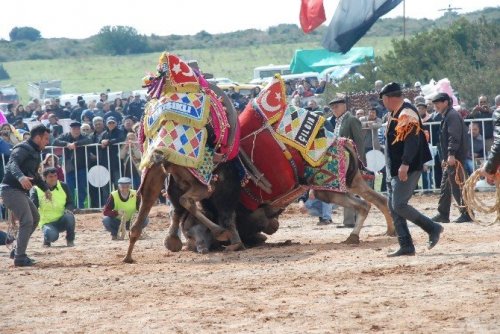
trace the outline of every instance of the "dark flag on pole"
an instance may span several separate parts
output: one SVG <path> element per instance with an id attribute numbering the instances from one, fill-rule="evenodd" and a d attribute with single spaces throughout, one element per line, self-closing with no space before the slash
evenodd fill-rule
<path id="1" fill-rule="evenodd" d="M 362 38 L 375 22 L 379 18 L 395 8 L 403 0 L 359 0 L 355 1 L 349 0 L 340 0 L 339 4 L 330 23 L 326 34 L 323 40 L 323 47 L 333 52 L 339 52 L 344 53 L 348 52 L 357 41 Z"/>
<path id="2" fill-rule="evenodd" d="M 300 21 L 301 27 L 304 32 L 308 33 L 312 31 L 322 24 L 326 19 L 325 12 L 323 4 L 323 0 L 301 0 Z"/>

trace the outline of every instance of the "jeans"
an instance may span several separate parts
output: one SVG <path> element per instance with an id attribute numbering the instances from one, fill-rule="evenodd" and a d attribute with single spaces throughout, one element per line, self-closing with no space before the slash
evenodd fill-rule
<path id="1" fill-rule="evenodd" d="M 309 214 L 316 217 L 320 217 L 321 219 L 330 220 L 331 220 L 331 215 L 333 207 L 333 204 L 323 202 L 317 199 L 308 199 L 304 204 L 308 210 Z"/>
<path id="2" fill-rule="evenodd" d="M 474 171 L 474 161 L 471 159 L 467 159 L 465 162 L 464 167 L 468 175 L 471 175 Z"/>
<path id="3" fill-rule="evenodd" d="M 102 220 L 102 222 L 106 230 L 111 233 L 112 236 L 117 236 L 118 234 L 119 227 L 121 223 L 120 219 L 114 218 L 115 217 L 104 216 Z M 149 222 L 148 218 L 146 218 L 142 226 L 143 228 L 147 226 Z M 130 220 L 126 225 L 128 230 L 128 228 L 130 224 Z"/>
<path id="4" fill-rule="evenodd" d="M 74 241 L 75 237 L 75 216 L 71 213 L 65 213 L 60 219 L 54 222 L 46 224 L 42 226 L 42 231 L 44 238 L 44 243 L 50 243 L 58 240 L 60 232 L 66 231 L 66 241 Z"/>
<path id="5" fill-rule="evenodd" d="M 432 188 L 432 181 L 433 177 L 432 175 L 432 171 L 430 168 L 426 171 L 423 171 L 422 174 L 422 186 L 423 190 L 428 190 Z"/>
<path id="6" fill-rule="evenodd" d="M 398 237 L 405 238 L 410 238 L 411 236 L 407 224 L 407 220 L 414 222 L 414 223 L 422 219 L 422 214 L 414 208 L 408 204 L 418 183 L 418 181 L 421 175 L 421 171 L 415 171 L 408 173 L 408 180 L 402 183 L 397 176 L 392 177 L 390 183 L 388 183 L 389 196 L 388 203 Z"/>
<path id="7" fill-rule="evenodd" d="M 78 169 L 76 174 L 75 171 L 67 172 L 66 177 L 66 182 L 69 188 L 72 193 L 73 199 L 75 196 L 75 189 L 77 189 L 77 208 L 84 208 L 84 204 L 87 193 L 87 173 L 86 169 Z M 77 185 L 77 180 L 78 182 L 78 188 Z"/>
<path id="8" fill-rule="evenodd" d="M 37 208 L 24 191 L 19 189 L 5 186 L 1 190 L 1 194 L 5 207 L 11 210 L 12 212 L 19 221 L 19 229 L 17 239 L 15 254 L 15 259 L 22 259 L 26 257 L 26 250 L 31 236 L 38 224 L 40 217 Z"/>

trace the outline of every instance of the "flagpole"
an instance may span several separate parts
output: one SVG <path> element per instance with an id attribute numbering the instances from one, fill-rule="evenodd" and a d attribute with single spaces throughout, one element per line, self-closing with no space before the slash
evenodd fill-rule
<path id="1" fill-rule="evenodd" d="M 405 7 L 405 0 L 403 0 L 403 39 L 405 39 L 406 33 L 406 24 Z"/>

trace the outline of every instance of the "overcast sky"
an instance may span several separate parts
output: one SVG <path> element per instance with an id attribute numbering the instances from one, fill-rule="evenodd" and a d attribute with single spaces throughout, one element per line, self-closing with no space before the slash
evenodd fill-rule
<path id="1" fill-rule="evenodd" d="M 191 35 L 203 30 L 213 34 L 253 28 L 262 29 L 282 23 L 299 24 L 300 0 L 150 0 L 146 1 L 66 0 L 2 0 L 0 4 L 0 38 L 9 40 L 9 33 L 13 27 L 29 26 L 38 29 L 44 38 L 64 37 L 71 38 L 86 38 L 97 33 L 104 25 L 123 25 L 135 27 L 141 34 L 171 35 L 169 34 Z M 464 13 L 479 10 L 486 7 L 494 7 L 499 5 L 499 0 L 406 0 L 406 15 L 410 17 L 435 19 L 444 13 L 438 10 L 449 6 L 462 8 L 457 12 Z M 338 0 L 324 0 L 328 25 L 338 3 Z M 402 16 L 403 12 L 403 3 L 385 16 L 387 17 Z"/>

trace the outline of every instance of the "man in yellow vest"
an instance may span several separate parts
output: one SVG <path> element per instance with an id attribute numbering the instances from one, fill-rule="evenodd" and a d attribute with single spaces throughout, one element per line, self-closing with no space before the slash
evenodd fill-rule
<path id="1" fill-rule="evenodd" d="M 58 180 L 57 169 L 53 167 L 44 169 L 43 174 L 46 183 L 52 195 L 49 200 L 44 192 L 37 186 L 32 189 L 30 195 L 33 202 L 38 209 L 40 216 L 40 220 L 38 225 L 42 230 L 44 238 L 43 247 L 50 247 L 52 242 L 58 240 L 60 232 L 66 231 L 66 241 L 68 247 L 74 247 L 75 231 L 75 218 L 73 213 L 74 205 L 70 190 L 66 184 Z"/>
<path id="2" fill-rule="evenodd" d="M 107 231 L 111 233 L 112 240 L 117 240 L 118 231 L 123 217 L 126 221 L 126 228 L 129 229 L 131 218 L 138 211 L 140 204 L 140 198 L 135 190 L 131 189 L 131 179 L 127 177 L 121 177 L 118 181 L 118 190 L 113 191 L 108 198 L 105 206 L 103 210 L 103 217 L 102 222 Z M 149 223 L 147 217 L 143 224 L 143 228 Z"/>

